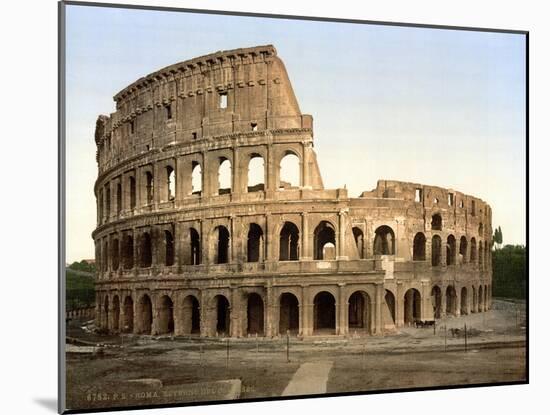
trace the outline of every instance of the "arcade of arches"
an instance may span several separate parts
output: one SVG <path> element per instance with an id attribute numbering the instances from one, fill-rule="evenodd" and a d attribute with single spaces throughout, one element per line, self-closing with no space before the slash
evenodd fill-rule
<path id="1" fill-rule="evenodd" d="M 439 319 L 445 316 L 456 316 L 486 311 L 491 306 L 490 285 L 459 286 L 421 285 L 408 288 L 399 287 L 397 291 L 383 288 L 382 284 L 350 285 L 340 284 L 336 286 L 311 287 L 306 290 L 301 287 L 254 289 L 195 290 L 191 293 L 187 291 L 130 293 L 121 291 L 98 292 L 99 299 L 96 311 L 98 325 L 111 332 L 122 332 L 146 335 L 186 335 L 244 337 L 252 335 L 273 337 L 287 334 L 305 336 L 330 334 L 345 335 L 357 333 L 378 334 L 421 320 Z"/>

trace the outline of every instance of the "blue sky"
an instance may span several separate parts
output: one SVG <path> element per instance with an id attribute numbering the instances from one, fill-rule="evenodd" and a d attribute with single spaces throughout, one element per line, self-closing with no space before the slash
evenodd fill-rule
<path id="1" fill-rule="evenodd" d="M 352 196 L 374 188 L 378 179 L 395 179 L 447 187 L 480 197 L 493 206 L 493 226 L 501 225 L 505 243 L 525 244 L 526 187 L 525 84 L 525 43 L 523 35 L 511 34 L 227 16 L 74 6 L 67 6 L 67 261 L 93 257 L 94 250 L 90 234 L 95 227 L 95 203 L 93 185 L 96 175 L 94 129 L 97 115 L 114 112 L 113 95 L 136 79 L 171 64 L 215 51 L 273 43 L 286 66 L 302 111 L 314 117 L 315 146 L 325 186 L 331 188 L 346 186 Z"/>

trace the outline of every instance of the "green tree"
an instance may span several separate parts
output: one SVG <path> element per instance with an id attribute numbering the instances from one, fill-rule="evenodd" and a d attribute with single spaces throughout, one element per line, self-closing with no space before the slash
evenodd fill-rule
<path id="1" fill-rule="evenodd" d="M 493 258 L 493 294 L 495 297 L 518 298 L 525 298 L 526 294 L 527 264 L 527 251 L 525 246 L 521 245 L 506 245 L 502 248 L 492 252 Z"/>
<path id="2" fill-rule="evenodd" d="M 502 231 L 500 226 L 497 226 L 499 227 L 495 229 L 493 237 L 493 244 L 497 245 L 496 246 L 496 249 L 500 249 L 501 245 L 502 245 L 503 241 Z"/>

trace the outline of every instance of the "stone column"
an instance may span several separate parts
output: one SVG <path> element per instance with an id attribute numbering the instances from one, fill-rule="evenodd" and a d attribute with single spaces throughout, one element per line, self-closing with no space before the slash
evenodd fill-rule
<path id="1" fill-rule="evenodd" d="M 302 297 L 300 303 L 300 317 L 299 332 L 304 336 L 308 336 L 312 335 L 313 331 L 313 320 L 311 317 L 313 305 L 309 301 L 309 290 L 307 285 L 302 285 Z"/>
<path id="2" fill-rule="evenodd" d="M 302 169 L 302 187 L 308 189 L 312 189 L 311 183 L 310 160 L 310 155 L 312 143 L 310 142 L 304 142 L 302 145 L 303 152 Z"/>
<path id="3" fill-rule="evenodd" d="M 199 308 L 200 315 L 200 337 L 207 337 L 213 335 L 210 330 L 210 313 L 211 315 L 210 308 L 208 302 L 208 297 L 205 291 L 200 291 L 200 310 Z"/>
<path id="4" fill-rule="evenodd" d="M 232 264 L 233 263 L 235 263 L 238 256 L 238 254 L 236 251 L 236 246 L 235 223 L 235 216 L 231 216 L 229 217 L 230 223 L 230 228 L 229 230 L 230 234 L 229 245 L 228 262 Z"/>
<path id="5" fill-rule="evenodd" d="M 338 231 L 338 239 L 337 248 L 336 259 L 341 260 L 346 260 L 349 258 L 346 254 L 345 243 L 346 221 L 346 216 L 347 210 L 341 210 L 338 214 L 339 218 Z"/>
<path id="6" fill-rule="evenodd" d="M 266 337 L 272 337 L 275 335 L 274 328 L 274 306 L 273 289 L 271 281 L 267 281 L 266 287 L 265 316 L 265 325 L 264 323 Z"/>
<path id="7" fill-rule="evenodd" d="M 236 338 L 242 336 L 241 324 L 242 306 L 240 299 L 239 293 L 239 289 L 235 287 L 231 287 L 231 292 L 230 318 L 230 336 Z"/>
<path id="8" fill-rule="evenodd" d="M 301 214 L 302 218 L 302 233 L 301 240 L 302 244 L 301 251 L 301 256 L 300 260 L 311 260 L 312 258 L 310 239 L 309 224 L 308 212 L 304 212 Z"/>
<path id="9" fill-rule="evenodd" d="M 442 286 L 441 289 L 441 307 L 440 314 L 441 318 L 444 318 L 446 315 L 447 304 L 446 297 L 446 286 Z"/>
<path id="10" fill-rule="evenodd" d="M 348 302 L 346 296 L 346 283 L 338 283 L 338 300 L 337 304 L 338 314 L 338 324 L 336 328 L 336 334 L 343 335 L 347 335 L 349 330 L 348 323 Z"/>
<path id="11" fill-rule="evenodd" d="M 396 286 L 395 305 L 395 314 L 396 312 L 395 321 L 396 327 L 402 327 L 404 324 L 404 288 L 402 282 L 397 282 Z"/>
<path id="12" fill-rule="evenodd" d="M 373 334 L 382 334 L 384 329 L 383 325 L 382 312 L 382 306 L 384 302 L 384 287 L 382 282 L 380 282 L 375 284 L 375 305 L 374 318 L 375 324 L 373 330 Z M 396 314 L 396 320 L 399 318 Z M 396 303 L 398 302 L 396 297 Z M 397 309 L 397 303 L 396 306 Z"/>
<path id="13" fill-rule="evenodd" d="M 421 299 L 422 297 L 421 303 L 422 307 L 421 308 L 421 320 L 433 320 L 434 318 L 433 308 L 431 298 L 430 284 L 429 281 L 421 281 Z"/>

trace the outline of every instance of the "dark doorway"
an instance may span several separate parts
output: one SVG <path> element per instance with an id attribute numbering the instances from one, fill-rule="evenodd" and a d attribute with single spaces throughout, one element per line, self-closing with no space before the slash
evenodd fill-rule
<path id="1" fill-rule="evenodd" d="M 331 293 L 324 291 L 317 294 L 314 299 L 314 331 L 324 330 L 334 332 L 336 319 L 335 300 Z"/>
<path id="2" fill-rule="evenodd" d="M 421 320 L 421 297 L 419 292 L 415 289 L 409 289 L 405 294 L 404 298 L 405 302 L 404 307 L 404 320 L 405 324 L 412 324 L 416 321 Z"/>
<path id="3" fill-rule="evenodd" d="M 281 295 L 280 302 L 280 308 L 279 331 L 282 334 L 286 334 L 287 330 L 292 334 L 297 334 L 299 327 L 299 303 L 297 297 L 290 293 L 285 293 Z"/>
<path id="4" fill-rule="evenodd" d="M 264 310 L 263 301 L 260 295 L 253 293 L 248 296 L 247 311 L 247 334 L 253 334 L 264 335 Z"/>
<path id="5" fill-rule="evenodd" d="M 279 259 L 282 261 L 294 260 L 298 260 L 299 256 L 298 248 L 299 236 L 299 232 L 297 226 L 291 222 L 285 222 L 283 227 L 280 233 L 280 254 Z"/>
<path id="6" fill-rule="evenodd" d="M 218 295 L 215 299 L 216 303 L 216 333 L 223 335 L 229 335 L 230 325 L 230 314 L 229 303 L 227 299 L 222 295 Z"/>

